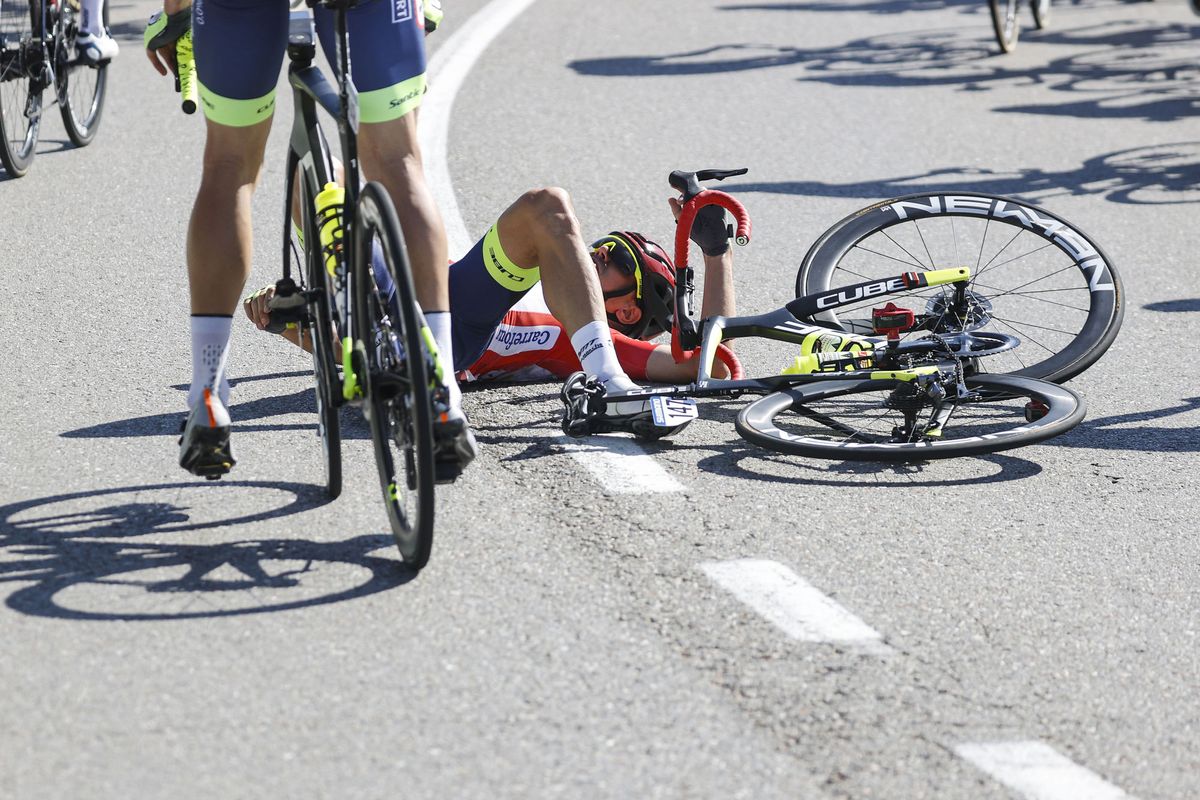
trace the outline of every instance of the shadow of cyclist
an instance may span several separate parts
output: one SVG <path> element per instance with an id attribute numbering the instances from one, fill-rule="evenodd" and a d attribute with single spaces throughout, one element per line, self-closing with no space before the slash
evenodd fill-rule
<path id="1" fill-rule="evenodd" d="M 34 616 L 96 620 L 152 620 L 209 618 L 274 612 L 343 601 L 390 589 L 412 580 L 416 574 L 393 558 L 390 535 L 361 535 L 344 541 L 320 542 L 301 539 L 254 539 L 208 544 L 168 541 L 175 534 L 287 517 L 329 502 L 323 490 L 305 485 L 277 482 L 227 482 L 218 486 L 193 483 L 132 486 L 33 499 L 0 507 L 0 583 L 21 584 L 5 601 L 8 608 Z M 193 493 L 211 509 L 211 492 L 238 489 L 284 492 L 293 498 L 281 507 L 223 519 L 196 520 L 184 495 Z M 172 500 L 137 500 L 157 492 Z M 105 502 L 125 494 L 134 495 L 133 501 Z M 371 554 L 386 547 L 388 558 Z"/>

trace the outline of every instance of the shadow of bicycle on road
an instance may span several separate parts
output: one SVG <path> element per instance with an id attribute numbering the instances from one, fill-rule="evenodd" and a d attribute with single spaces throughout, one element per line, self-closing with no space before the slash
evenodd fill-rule
<path id="1" fill-rule="evenodd" d="M 693 432 L 700 426 L 717 442 L 698 444 L 677 438 L 638 443 L 640 450 L 652 456 L 670 453 L 695 456 L 698 470 L 723 477 L 743 478 L 758 483 L 773 483 L 818 487 L 872 486 L 903 488 L 926 486 L 949 487 L 1013 481 L 1033 477 L 1043 472 L 1040 464 L 1008 453 L 953 459 L 955 467 L 936 466 L 931 463 L 891 464 L 813 459 L 779 453 L 751 445 L 736 437 L 733 425 L 734 419 L 745 403 L 738 401 L 709 401 L 702 404 L 701 419 L 688 426 Z M 524 447 L 501 460 L 511 464 L 536 461 L 549 457 L 561 457 L 571 453 L 628 454 L 632 437 L 620 435 L 598 435 L 576 440 L 559 434 L 558 420 L 526 427 L 546 430 L 542 433 L 515 435 L 511 426 L 475 426 L 476 439 L 482 443 Z"/>
<path id="2" fill-rule="evenodd" d="M 1030 66 L 997 55 L 993 44 L 984 37 L 970 38 L 958 29 L 899 32 L 863 38 L 825 48 L 805 48 L 761 42 L 729 43 L 693 50 L 652 55 L 579 59 L 567 64 L 580 75 L 603 77 L 667 77 L 794 68 L 802 73 L 795 80 L 842 86 L 886 87 L 893 88 L 942 86 L 970 92 L 1035 85 L 1050 93 L 1051 101 L 1031 104 L 995 106 L 996 112 L 1065 116 L 1093 119 L 1113 118 L 1168 122 L 1188 119 L 1196 114 L 1200 66 L 1200 45 L 1195 24 L 1153 25 L 1140 20 L 1122 20 L 1038 33 L 1039 44 L 1097 48 Z M 1065 95 L 1084 99 L 1057 99 Z"/>
<path id="3" fill-rule="evenodd" d="M 362 535 L 344 541 L 320 542 L 294 538 L 249 539 L 208 544 L 170 541 L 174 535 L 206 530 L 218 533 L 249 523 L 288 517 L 329 502 L 322 488 L 279 482 L 223 482 L 219 484 L 187 483 L 121 487 L 27 500 L 0 507 L 0 583 L 16 586 L 4 601 L 10 609 L 34 616 L 80 620 L 184 620 L 261 614 L 339 602 L 391 589 L 412 580 L 416 575 L 393 558 L 371 555 L 382 547 L 393 553 L 390 535 Z M 289 499 L 268 510 L 230 517 L 227 510 L 238 493 L 250 494 L 258 507 L 278 495 Z"/>
<path id="4" fill-rule="evenodd" d="M 302 430 L 317 432 L 314 389 L 310 386 L 302 390 L 241 402 L 231 402 L 229 409 L 235 435 L 239 432 Z M 107 422 L 60 433 L 63 438 L 122 438 L 148 436 L 178 435 L 186 414 L 183 410 Z M 344 408 L 340 415 L 342 440 L 370 439 L 370 434 L 365 420 L 358 411 Z M 229 380 L 232 388 L 245 383 L 301 377 L 311 378 L 312 372 L 301 371 L 247 376 Z M 308 422 L 269 422 L 270 418 L 289 415 L 308 416 Z M 189 387 L 183 384 L 170 387 L 185 392 Z"/>
<path id="5" fill-rule="evenodd" d="M 1200 413 L 1195 424 L 1172 427 L 1148 425 L 1146 423 L 1200 411 L 1200 396 L 1181 399 L 1178 404 L 1160 409 L 1127 413 L 1085 420 L 1075 431 L 1076 435 L 1054 440 L 1062 446 L 1115 451 L 1127 451 L 1151 453 L 1200 453 Z"/>
<path id="6" fill-rule="evenodd" d="M 724 188 L 732 194 L 758 192 L 816 197 L 851 197 L 875 200 L 929 190 L 963 190 L 1005 195 L 1036 202 L 1056 197 L 1099 195 L 1112 202 L 1151 205 L 1168 205 L 1200 202 L 1200 142 L 1179 142 L 1121 150 L 1089 159 L 1076 169 L 1054 170 L 1031 168 L 1014 171 L 1000 171 L 970 167 L 950 167 L 885 179 L 837 184 L 818 181 L 736 182 Z"/>

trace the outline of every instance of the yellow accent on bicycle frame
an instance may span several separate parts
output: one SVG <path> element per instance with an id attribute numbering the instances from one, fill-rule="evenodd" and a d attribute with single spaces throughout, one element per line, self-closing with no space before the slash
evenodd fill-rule
<path id="1" fill-rule="evenodd" d="M 434 375 L 439 383 L 445 385 L 444 371 L 437 346 L 435 340 L 429 327 L 425 324 L 421 329 L 421 334 L 434 365 Z"/>
<path id="2" fill-rule="evenodd" d="M 871 371 L 866 376 L 873 380 L 897 380 L 907 382 L 915 381 L 919 376 L 937 373 L 940 369 L 936 366 L 924 366 L 903 370 L 891 370 Z"/>
<path id="3" fill-rule="evenodd" d="M 970 269 L 964 267 L 936 270 L 932 270 L 921 273 L 925 279 L 928 286 L 934 286 L 966 280 L 970 279 Z"/>
<path id="4" fill-rule="evenodd" d="M 343 386 L 342 390 L 344 399 L 348 401 L 362 398 L 362 389 L 352 365 L 352 354 L 354 347 L 353 339 L 349 337 L 344 337 L 342 343 Z"/>
<path id="5" fill-rule="evenodd" d="M 781 374 L 785 375 L 798 374 L 810 374 L 818 371 L 820 366 L 818 357 L 814 354 L 808 354 L 806 355 L 796 356 L 793 363 L 783 368 Z"/>

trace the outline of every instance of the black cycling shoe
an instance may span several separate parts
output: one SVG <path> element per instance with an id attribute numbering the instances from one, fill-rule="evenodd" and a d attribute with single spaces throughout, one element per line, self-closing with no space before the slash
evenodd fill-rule
<path id="1" fill-rule="evenodd" d="M 182 434 L 179 440 L 180 448 L 179 465 L 192 474 L 211 480 L 216 480 L 229 472 L 236 462 L 231 453 L 230 442 L 230 427 L 228 413 L 218 399 L 206 390 L 204 399 L 194 407 L 182 427 Z"/>
<path id="2" fill-rule="evenodd" d="M 476 440 L 465 418 L 450 418 L 440 413 L 433 425 L 435 482 L 439 484 L 453 483 L 476 456 L 477 452 Z"/>
<path id="3" fill-rule="evenodd" d="M 660 439 L 682 430 L 689 422 L 667 427 L 655 424 L 650 401 L 642 398 L 623 401 L 620 394 L 608 395 L 604 386 L 599 380 L 581 371 L 570 376 L 565 383 L 561 394 L 566 410 L 562 423 L 563 432 L 575 438 L 582 438 L 588 435 L 620 432 L 632 434 L 639 439 L 649 441 Z"/>

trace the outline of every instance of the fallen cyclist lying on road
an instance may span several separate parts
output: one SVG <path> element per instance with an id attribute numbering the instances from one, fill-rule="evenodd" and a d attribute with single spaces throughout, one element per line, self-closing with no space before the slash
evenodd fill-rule
<path id="1" fill-rule="evenodd" d="M 581 369 L 599 377 L 616 394 L 632 389 L 631 379 L 670 383 L 694 379 L 698 370 L 695 357 L 676 363 L 669 344 L 648 341 L 671 329 L 674 312 L 674 272 L 670 257 L 659 245 L 634 232 L 613 232 L 585 247 L 569 195 L 562 188 L 531 189 L 509 206 L 478 243 L 450 268 L 450 296 L 455 370 L 465 382 L 553 376 L 561 379 Z M 729 229 L 722 209 L 710 205 L 702 211 L 692 229 L 692 240 L 703 249 L 705 266 L 703 316 L 735 314 Z M 583 273 L 589 262 L 596 271 L 618 363 L 605 364 L 593 333 L 586 325 L 570 336 L 558 310 L 589 291 L 590 285 Z M 608 414 L 614 428 L 630 428 L 652 414 L 647 403 L 609 403 Z M 244 313 L 261 329 L 267 329 L 273 284 L 244 299 Z M 375 269 L 376 279 L 383 290 L 391 291 L 386 270 Z M 299 330 L 291 327 L 280 334 L 296 344 L 301 344 Z M 717 362 L 715 376 L 726 377 L 725 366 Z M 671 210 L 678 216 L 680 201 L 670 198 Z"/>

